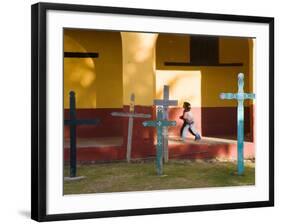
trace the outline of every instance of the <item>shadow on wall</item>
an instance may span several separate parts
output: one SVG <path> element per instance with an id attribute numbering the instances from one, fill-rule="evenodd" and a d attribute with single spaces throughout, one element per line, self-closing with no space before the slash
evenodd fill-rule
<path id="1" fill-rule="evenodd" d="M 147 33 L 121 32 L 122 41 L 123 61 L 123 105 L 129 105 L 130 96 L 133 92 L 135 95 L 135 105 L 149 106 L 153 105 L 153 101 L 155 90 L 155 43 L 157 38 L 157 34 Z"/>
<path id="2" fill-rule="evenodd" d="M 71 90 L 75 91 L 77 104 L 78 106 L 87 105 L 91 108 L 96 108 L 96 71 L 95 62 L 94 58 L 64 58 L 64 108 L 69 108 L 69 93 Z M 81 44 L 74 37 L 64 34 L 64 52 L 79 52 L 84 53 L 88 52 L 86 48 Z"/>
<path id="3" fill-rule="evenodd" d="M 122 119 L 114 120 L 110 113 L 114 111 L 123 111 L 123 90 L 122 67 L 122 45 L 120 32 L 107 32 L 94 30 L 78 29 L 64 29 L 64 52 L 98 53 L 98 58 L 64 58 L 64 117 L 67 119 L 69 115 L 69 91 L 72 90 L 76 92 L 76 97 L 77 119 L 85 119 L 100 118 L 100 125 L 81 125 L 77 127 L 77 137 L 82 138 L 103 137 L 122 136 L 123 126 Z M 69 127 L 65 125 L 65 139 L 69 138 Z"/>
<path id="4" fill-rule="evenodd" d="M 68 92 L 73 89 L 76 93 L 77 101 L 77 108 L 122 108 L 123 104 L 123 90 L 122 67 L 122 45 L 120 32 L 106 32 L 93 30 L 73 29 L 64 29 L 64 52 L 91 52 L 98 53 L 98 58 L 64 58 L 64 93 L 65 103 L 64 107 L 68 109 Z"/>

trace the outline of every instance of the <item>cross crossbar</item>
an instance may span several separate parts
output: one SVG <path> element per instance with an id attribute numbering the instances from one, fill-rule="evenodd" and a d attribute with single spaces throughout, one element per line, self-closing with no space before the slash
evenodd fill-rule
<path id="1" fill-rule="evenodd" d="M 220 96 L 221 99 L 233 99 L 240 100 L 253 99 L 255 98 L 255 94 L 253 93 L 221 93 Z"/>
<path id="2" fill-rule="evenodd" d="M 151 127 L 158 127 L 162 128 L 163 127 L 174 126 L 176 125 L 176 121 L 159 120 L 158 120 L 154 121 L 144 121 L 143 124 L 145 127 L 153 126 Z"/>
<path id="3" fill-rule="evenodd" d="M 168 85 L 164 85 L 163 90 L 163 99 L 155 99 L 154 101 L 154 105 L 155 105 L 166 107 L 171 106 L 175 106 L 179 103 L 178 102 L 177 100 L 170 100 L 169 97 L 169 87 Z"/>
<path id="4" fill-rule="evenodd" d="M 64 119 L 64 124 L 67 125 L 96 125 L 100 122 L 99 119 L 84 119 L 74 120 L 66 119 L 65 121 Z"/>
<path id="5" fill-rule="evenodd" d="M 155 99 L 154 101 L 154 105 L 163 106 L 167 106 L 165 107 L 172 106 L 177 106 L 178 102 L 177 100 L 165 100 Z"/>
<path id="6" fill-rule="evenodd" d="M 149 118 L 152 116 L 149 114 L 136 113 L 124 112 L 112 112 L 111 115 L 114 116 L 123 117 L 127 117 L 142 118 Z"/>

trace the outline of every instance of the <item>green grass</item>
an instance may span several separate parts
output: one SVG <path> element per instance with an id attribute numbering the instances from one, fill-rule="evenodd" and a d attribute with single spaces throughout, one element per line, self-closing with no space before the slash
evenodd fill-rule
<path id="1" fill-rule="evenodd" d="M 64 194 L 72 194 L 93 193 L 110 192 L 141 191 L 167 189 L 177 189 L 194 188 L 213 187 L 251 185 L 255 185 L 255 168 L 253 162 L 245 162 L 245 175 L 239 176 L 233 174 L 236 169 L 236 164 L 231 162 L 207 161 L 194 161 L 182 160 L 180 161 L 170 161 L 166 164 L 164 164 L 164 176 L 157 176 L 156 173 L 155 164 L 153 161 L 145 162 L 135 162 L 130 164 L 123 162 L 115 163 L 79 165 L 77 169 L 78 173 L 78 176 L 86 176 L 86 178 L 78 181 L 64 181 Z M 69 166 L 65 166 L 63 175 L 68 176 L 69 172 Z"/>

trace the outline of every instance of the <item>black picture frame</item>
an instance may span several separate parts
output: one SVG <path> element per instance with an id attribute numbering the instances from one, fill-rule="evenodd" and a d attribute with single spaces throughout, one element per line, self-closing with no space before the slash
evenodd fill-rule
<path id="1" fill-rule="evenodd" d="M 44 3 L 32 4 L 32 15 L 31 19 L 32 31 L 32 40 L 31 57 L 32 61 L 31 70 L 32 101 L 31 110 L 32 141 L 31 170 L 32 177 L 31 184 L 31 218 L 38 221 L 47 221 L 109 217 L 170 213 L 214 210 L 261 207 L 274 206 L 274 18 L 268 17 L 263 17 L 219 14 L 201 13 L 177 11 L 169 11 L 145 9 L 110 7 L 66 4 Z M 46 14 L 48 10 L 57 10 L 81 12 L 95 12 L 115 14 L 150 16 L 157 17 L 182 18 L 203 19 L 208 20 L 263 23 L 269 25 L 269 106 L 269 165 L 269 200 L 263 201 L 236 203 L 214 204 L 190 206 L 164 207 L 139 209 L 93 212 L 48 215 L 46 212 L 46 174 L 46 130 L 47 126 L 46 113 L 46 85 L 47 81 L 46 72 Z"/>

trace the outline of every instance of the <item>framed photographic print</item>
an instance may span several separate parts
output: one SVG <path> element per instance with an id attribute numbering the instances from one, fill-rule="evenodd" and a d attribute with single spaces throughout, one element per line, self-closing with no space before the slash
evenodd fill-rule
<path id="1" fill-rule="evenodd" d="M 32 219 L 43 221 L 122 216 L 258 207 L 274 206 L 274 18 L 261 17 L 110 7 L 45 3 L 39 3 L 32 6 Z"/>

